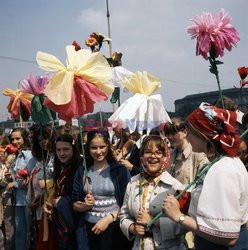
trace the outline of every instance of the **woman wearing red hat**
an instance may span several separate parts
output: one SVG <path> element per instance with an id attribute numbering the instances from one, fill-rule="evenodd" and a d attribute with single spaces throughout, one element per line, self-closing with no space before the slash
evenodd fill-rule
<path id="1" fill-rule="evenodd" d="M 164 212 L 173 220 L 181 224 L 190 230 L 194 231 L 196 235 L 195 240 L 195 248 L 201 250 L 213 250 L 236 249 L 234 250 L 248 249 L 248 233 L 245 224 L 248 219 L 248 175 L 244 165 L 237 156 L 239 148 L 240 140 L 235 128 L 236 124 L 236 113 L 231 111 L 220 109 L 207 103 L 202 103 L 199 107 L 190 114 L 187 120 L 187 126 L 189 130 L 189 134 L 188 138 L 192 146 L 194 151 L 202 152 L 206 153 L 210 161 L 217 156 L 221 156 L 220 160 L 213 164 L 204 179 L 203 185 L 198 186 L 193 190 L 189 213 L 190 216 L 184 215 L 180 210 L 178 202 L 172 195 L 168 195 L 165 199 L 163 206 Z"/>

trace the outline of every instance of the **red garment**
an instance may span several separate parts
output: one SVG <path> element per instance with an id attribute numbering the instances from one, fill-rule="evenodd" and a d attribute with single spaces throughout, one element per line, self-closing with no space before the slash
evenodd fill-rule
<path id="1" fill-rule="evenodd" d="M 55 232 L 51 224 L 53 222 L 49 221 L 48 220 L 49 230 L 49 234 L 48 241 L 43 241 L 44 227 L 44 212 L 40 221 L 39 232 L 38 239 L 37 243 L 36 250 L 57 250 L 58 248 L 58 243 L 56 231 Z"/>
<path id="2" fill-rule="evenodd" d="M 218 108 L 214 106 L 207 103 L 203 103 L 189 115 L 187 119 L 193 127 L 200 131 L 202 134 L 211 139 L 220 142 L 222 149 L 228 156 L 232 157 L 237 156 L 240 143 L 240 139 L 238 134 L 236 131 L 236 121 L 237 117 L 236 113 L 228 110 Z"/>

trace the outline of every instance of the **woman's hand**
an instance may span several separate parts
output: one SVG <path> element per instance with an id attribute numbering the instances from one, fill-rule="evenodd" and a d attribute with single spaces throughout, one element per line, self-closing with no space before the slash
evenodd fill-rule
<path id="1" fill-rule="evenodd" d="M 61 196 L 57 197 L 56 199 L 52 199 L 52 202 L 51 202 L 53 206 L 55 206 L 56 207 L 58 203 L 61 198 Z"/>
<path id="2" fill-rule="evenodd" d="M 94 197 L 91 191 L 86 195 L 85 200 L 85 205 L 89 207 L 89 209 L 91 209 L 95 202 Z"/>
<path id="3" fill-rule="evenodd" d="M 31 209 L 37 208 L 41 203 L 41 196 L 40 195 L 38 196 L 32 201 L 30 201 L 32 202 L 28 204 L 28 207 Z"/>
<path id="4" fill-rule="evenodd" d="M 130 225 L 129 230 L 132 234 L 142 236 L 145 234 L 145 227 L 143 225 L 139 225 L 139 224 L 134 223 Z"/>
<path id="5" fill-rule="evenodd" d="M 171 219 L 176 222 L 178 222 L 179 218 L 181 215 L 182 214 L 180 210 L 180 206 L 178 201 L 174 196 L 174 195 L 169 194 L 165 197 L 163 205 L 163 209 L 166 215 Z"/>
<path id="6" fill-rule="evenodd" d="M 138 216 L 136 222 L 137 224 L 145 226 L 152 218 L 152 216 L 144 210 L 140 210 L 138 214 Z"/>
<path id="7" fill-rule="evenodd" d="M 29 182 L 30 178 L 29 177 L 25 178 L 22 182 L 22 187 L 25 189 L 29 188 L 28 187 Z"/>
<path id="8" fill-rule="evenodd" d="M 7 184 L 6 189 L 7 190 L 9 190 L 15 187 L 16 187 L 16 182 L 11 182 Z"/>
<path id="9" fill-rule="evenodd" d="M 48 217 L 49 218 L 50 218 L 52 214 L 53 206 L 51 203 L 47 202 L 46 201 L 43 207 L 44 212 Z"/>
<path id="10" fill-rule="evenodd" d="M 93 232 L 98 235 L 104 232 L 113 221 L 113 219 L 111 215 L 107 215 L 107 216 L 101 219 L 96 223 L 92 229 L 92 233 Z"/>
<path id="11" fill-rule="evenodd" d="M 132 165 L 128 160 L 123 159 L 122 158 L 119 162 L 125 166 L 129 171 L 131 171 L 133 167 L 133 163 Z"/>

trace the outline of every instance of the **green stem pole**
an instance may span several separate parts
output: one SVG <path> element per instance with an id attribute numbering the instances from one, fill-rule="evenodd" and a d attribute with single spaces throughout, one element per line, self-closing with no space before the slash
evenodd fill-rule
<path id="1" fill-rule="evenodd" d="M 81 145 L 82 149 L 83 159 L 83 165 L 85 176 L 86 183 L 88 191 L 89 193 L 91 190 L 88 178 L 88 172 L 86 164 L 85 152 L 83 142 L 83 138 L 82 134 L 83 132 L 80 121 L 80 118 L 78 118 L 78 122 L 80 134 Z"/>
<path id="2" fill-rule="evenodd" d="M 221 100 L 223 110 L 225 108 L 224 103 L 222 92 L 220 85 L 219 74 L 215 58 L 213 59 L 216 70 L 215 74 L 217 82 L 219 92 Z"/>

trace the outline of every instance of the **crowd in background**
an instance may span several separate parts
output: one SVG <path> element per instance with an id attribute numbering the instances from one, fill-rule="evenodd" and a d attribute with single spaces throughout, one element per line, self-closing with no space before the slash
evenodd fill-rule
<path id="1" fill-rule="evenodd" d="M 229 247 L 240 242 L 239 231 L 247 230 L 244 225 L 248 218 L 247 172 L 243 170 L 248 166 L 247 142 L 244 137 L 239 144 L 239 138 L 236 133 L 236 122 L 230 121 L 236 109 L 226 101 L 227 108 L 219 118 L 216 127 L 205 118 L 210 109 L 216 113 L 222 112 L 218 105 L 196 110 L 185 120 L 179 117 L 173 118 L 171 123 L 162 124 L 147 135 L 147 131 L 137 131 L 131 132 L 127 129 L 116 128 L 110 132 L 97 128 L 83 132 L 81 137 L 79 127 L 70 125 L 56 127 L 52 124 L 42 125 L 33 125 L 30 129 L 16 128 L 7 135 L 3 133 L 0 137 L 0 226 L 0 249 L 48 249 L 92 249 L 96 250 L 109 249 L 168 249 L 173 250 L 196 249 L 248 249 Z M 173 197 L 194 180 L 201 169 L 218 155 L 224 156 L 215 167 L 211 168 L 201 188 L 200 199 L 198 189 L 184 197 L 184 207 Z M 165 214 L 150 228 L 145 227 L 147 223 L 162 210 Z M 205 207 L 217 221 L 213 222 L 205 218 Z M 216 132 L 216 136 L 222 136 L 217 145 L 210 132 Z M 234 141 L 228 149 L 222 147 L 230 142 L 225 140 L 228 136 Z M 227 191 L 222 185 L 228 186 L 236 191 L 236 195 Z M 221 117 L 227 112 L 227 119 Z M 224 209 L 232 211 L 224 214 Z M 196 196 L 199 203 L 194 204 Z M 189 206 L 190 195 L 192 201 Z M 217 222 L 222 218 L 224 222 Z M 197 123 L 202 118 L 203 122 Z M 202 127 L 205 121 L 206 127 Z M 225 183 L 221 184 L 221 178 Z M 239 187 L 233 186 L 238 183 Z"/>

